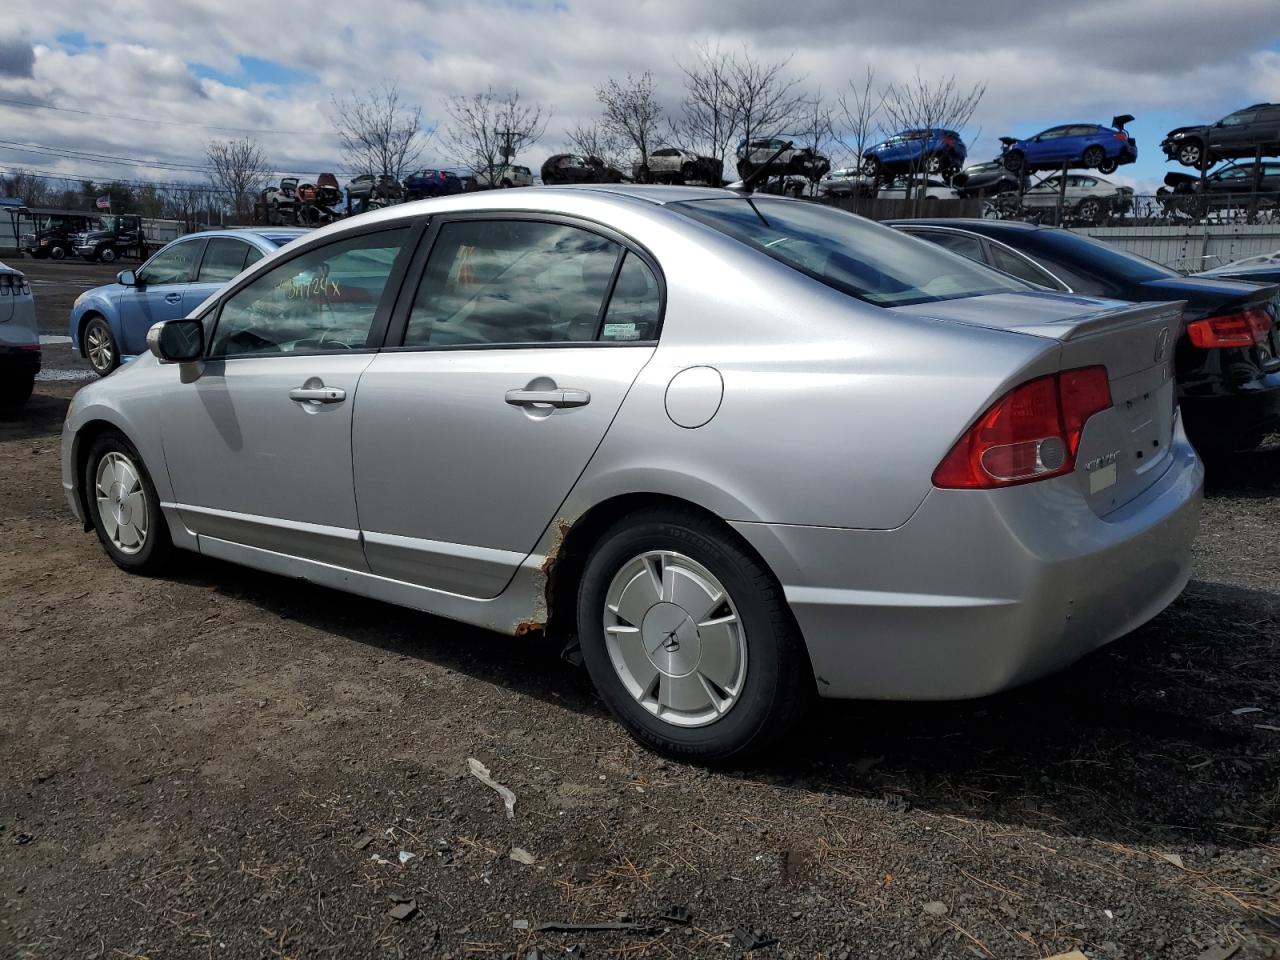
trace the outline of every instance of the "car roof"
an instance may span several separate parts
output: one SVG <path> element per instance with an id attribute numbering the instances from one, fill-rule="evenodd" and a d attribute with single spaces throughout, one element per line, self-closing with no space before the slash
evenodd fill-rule
<path id="1" fill-rule="evenodd" d="M 298 227 L 263 227 L 261 228 L 233 228 L 205 230 L 183 235 L 174 241 L 198 238 L 229 237 L 244 239 L 256 238 L 276 246 L 281 246 L 296 238 L 310 233 L 310 229 Z"/>

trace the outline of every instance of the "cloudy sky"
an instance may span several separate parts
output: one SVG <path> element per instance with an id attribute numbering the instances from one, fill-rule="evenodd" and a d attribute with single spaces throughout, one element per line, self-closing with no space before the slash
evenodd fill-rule
<path id="1" fill-rule="evenodd" d="M 534 167 L 562 146 L 566 130 L 599 114 L 592 88 L 608 77 L 650 71 L 665 105 L 675 110 L 682 92 L 678 62 L 706 40 L 769 59 L 786 57 L 809 90 L 832 96 L 871 65 L 883 81 L 954 73 L 962 83 L 986 82 L 987 92 L 967 135 L 973 160 L 995 155 L 1001 134 L 1028 135 L 1062 121 L 1108 121 L 1116 113 L 1132 113 L 1141 160 L 1113 178 L 1154 188 L 1168 168 L 1157 144 L 1173 126 L 1212 120 L 1246 103 L 1280 99 L 1280 0 L 1073 0 L 986 0 L 978 4 L 939 0 L 496 0 L 364 0 L 348 3 L 278 0 L 121 0 L 99 5 L 76 0 L 41 0 L 24 4 L 19 29 L 0 24 L 0 169 L 164 181 L 198 179 L 207 140 L 254 135 L 278 169 L 305 175 L 343 167 L 326 115 L 331 99 L 393 79 L 432 123 L 444 122 L 443 98 L 492 86 L 547 105 L 554 113 L 544 139 L 519 160 Z M 439 135 L 428 149 L 427 160 L 448 164 Z M 101 157 L 128 158 L 144 163 L 106 163 Z"/>

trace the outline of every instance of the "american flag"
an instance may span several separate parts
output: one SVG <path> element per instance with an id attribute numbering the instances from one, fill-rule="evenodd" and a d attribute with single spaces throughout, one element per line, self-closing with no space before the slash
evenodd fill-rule
<path id="1" fill-rule="evenodd" d="M 109 195 L 104 195 L 96 198 L 96 208 L 102 210 L 109 210 L 111 206 L 111 200 Z"/>

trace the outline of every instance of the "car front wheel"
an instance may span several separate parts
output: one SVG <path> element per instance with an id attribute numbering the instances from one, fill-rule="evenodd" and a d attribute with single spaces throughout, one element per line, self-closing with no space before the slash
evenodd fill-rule
<path id="1" fill-rule="evenodd" d="M 654 511 L 635 514 L 605 533 L 586 562 L 578 597 L 578 627 L 584 662 L 606 705 L 638 741 L 660 752 L 686 759 L 721 762 L 758 754 L 774 744 L 794 726 L 813 697 L 811 672 L 801 639 L 778 586 L 769 572 L 719 525 L 695 512 Z"/>
<path id="2" fill-rule="evenodd" d="M 1019 173 L 1023 168 L 1025 161 L 1024 155 L 1019 151 L 1011 151 L 1002 156 L 1002 162 L 1004 167 L 1011 172 L 1015 173 Z"/>
<path id="3" fill-rule="evenodd" d="M 100 376 L 105 376 L 113 371 L 119 364 L 119 355 L 115 340 L 109 325 L 102 317 L 95 316 L 87 323 L 83 336 L 83 347 L 84 353 L 96 373 Z"/>
<path id="4" fill-rule="evenodd" d="M 108 433 L 96 437 L 86 459 L 83 481 L 89 518 L 106 552 L 117 565 L 130 572 L 149 573 L 162 569 L 170 560 L 174 549 L 160 509 L 158 495 L 136 449 L 120 434 Z"/>
<path id="5" fill-rule="evenodd" d="M 1197 141 L 1187 141 L 1180 146 L 1178 152 L 1178 159 L 1181 165 L 1198 168 L 1202 165 L 1204 157 L 1204 153 L 1202 145 Z"/>

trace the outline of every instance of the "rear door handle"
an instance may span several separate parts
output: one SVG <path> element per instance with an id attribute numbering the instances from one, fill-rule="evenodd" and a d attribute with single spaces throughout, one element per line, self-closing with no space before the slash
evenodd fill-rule
<path id="1" fill-rule="evenodd" d="M 309 402 L 325 404 L 342 402 L 347 395 L 342 388 L 328 387 L 299 387 L 290 390 L 289 395 L 291 400 L 302 402 Z"/>
<path id="2" fill-rule="evenodd" d="M 514 389 L 506 391 L 505 398 L 507 403 L 516 406 L 525 406 L 538 404 L 561 408 L 579 407 L 588 404 L 591 398 L 588 391 L 574 388 L 555 388 L 551 389 Z"/>

